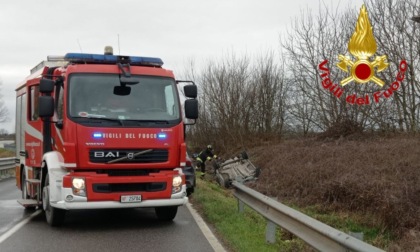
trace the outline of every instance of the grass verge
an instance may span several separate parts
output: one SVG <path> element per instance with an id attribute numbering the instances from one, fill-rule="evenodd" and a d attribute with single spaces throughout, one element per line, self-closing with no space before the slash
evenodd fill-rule
<path id="1" fill-rule="evenodd" d="M 212 182 L 200 180 L 198 184 L 195 192 L 192 196 L 191 200 L 194 206 L 211 226 L 228 251 L 314 251 L 301 240 L 287 231 L 278 228 L 276 234 L 276 242 L 273 244 L 268 244 L 265 239 L 267 222 L 263 217 L 247 206 L 242 214 L 238 212 L 237 200 L 233 195 L 233 191 L 224 189 Z M 299 209 L 294 206 L 292 207 L 324 223 L 344 232 L 362 232 L 364 235 L 364 240 L 373 245 L 382 248 L 386 248 L 389 243 L 390 235 L 385 232 L 383 228 L 373 226 L 367 222 L 368 217 L 361 217 L 354 214 L 342 213 L 330 213 L 323 211 L 320 207 L 314 206 Z"/>
<path id="2" fill-rule="evenodd" d="M 316 205 L 302 208 L 298 208 L 295 206 L 290 206 L 295 209 L 319 221 L 345 233 L 363 233 L 363 241 L 381 249 L 387 248 L 391 242 L 393 238 L 390 232 L 383 225 L 381 226 L 375 217 L 368 214 L 352 213 L 340 211 L 341 212 L 333 211 L 327 211 L 321 206 L 317 206 Z"/>
<path id="3" fill-rule="evenodd" d="M 223 189 L 218 185 L 211 182 L 201 180 L 197 182 L 197 187 L 192 197 L 192 202 L 194 206 L 200 213 L 207 222 L 211 224 L 216 234 L 223 243 L 225 247 L 228 251 L 304 251 L 305 247 L 304 243 L 284 232 L 278 230 L 276 236 L 276 243 L 270 244 L 265 242 L 266 221 L 263 217 L 251 209 L 246 207 L 244 213 L 239 213 L 236 198 L 232 195 L 232 191 Z"/>
<path id="4" fill-rule="evenodd" d="M 0 158 L 4 158 L 11 157 L 15 156 L 15 153 L 6 149 L 0 148 Z"/>

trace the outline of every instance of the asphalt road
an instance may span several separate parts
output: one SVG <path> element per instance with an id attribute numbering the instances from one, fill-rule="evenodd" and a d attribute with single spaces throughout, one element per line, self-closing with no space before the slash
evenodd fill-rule
<path id="1" fill-rule="evenodd" d="M 87 251 L 91 252 L 98 251 L 196 251 L 204 252 L 214 250 L 204 235 L 186 206 L 180 207 L 177 215 L 173 222 L 167 223 L 159 222 L 155 216 L 153 209 L 123 209 L 101 210 L 80 210 L 68 212 L 64 226 L 57 228 L 52 228 L 46 223 L 44 214 L 39 210 L 27 211 L 15 201 L 21 197 L 20 191 L 16 188 L 14 177 L 0 181 L 0 252 L 47 251 Z M 39 213 L 15 232 L 11 232 L 18 224 L 22 225 L 32 215 Z"/>

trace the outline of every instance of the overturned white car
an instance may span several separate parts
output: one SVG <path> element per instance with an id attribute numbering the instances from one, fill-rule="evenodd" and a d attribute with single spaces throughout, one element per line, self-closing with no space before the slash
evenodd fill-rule
<path id="1" fill-rule="evenodd" d="M 246 152 L 242 152 L 241 154 L 233 158 L 227 160 L 223 162 L 218 161 L 214 162 L 214 167 L 216 176 L 216 180 L 222 187 L 229 188 L 233 181 L 244 182 L 256 180 L 260 174 L 260 168 L 254 166 L 248 158 L 248 154 Z"/>

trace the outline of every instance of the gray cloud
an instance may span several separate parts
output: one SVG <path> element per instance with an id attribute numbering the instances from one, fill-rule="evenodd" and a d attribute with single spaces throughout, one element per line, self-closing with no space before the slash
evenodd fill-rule
<path id="1" fill-rule="evenodd" d="M 319 1 L 303 0 L 288 1 L 270 0 L 215 0 L 211 1 L 197 0 L 185 0 L 169 1 L 159 0 L 147 1 L 143 0 L 91 1 L 75 0 L 71 1 L 53 0 L 34 1 L 30 0 L 16 0 L 0 2 L 0 11 L 2 39 L 0 41 L 0 78 L 2 82 L 0 89 L 11 115 L 12 121 L 0 126 L 10 132 L 14 131 L 15 96 L 14 89 L 28 75 L 30 69 L 50 55 L 63 55 L 68 52 L 80 52 L 80 48 L 87 53 L 102 53 L 105 45 L 114 46 L 114 52 L 123 54 L 161 57 L 165 63 L 164 67 L 175 70 L 175 74 L 182 69 L 187 59 L 205 60 L 219 56 L 230 50 L 240 53 L 259 52 L 264 49 L 275 49 L 279 47 L 278 37 L 293 18 L 300 15 L 302 8 L 318 9 Z M 354 1 L 341 1 L 341 7 L 351 3 L 355 6 L 361 6 L 362 0 Z M 120 44 L 118 49 L 118 37 Z"/>

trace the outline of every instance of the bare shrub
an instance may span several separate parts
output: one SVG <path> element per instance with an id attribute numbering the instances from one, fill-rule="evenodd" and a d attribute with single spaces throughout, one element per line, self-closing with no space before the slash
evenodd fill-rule
<path id="1" fill-rule="evenodd" d="M 377 217 L 380 225 L 384 225 L 398 237 L 402 237 L 409 229 L 420 230 L 420 202 L 419 198 L 420 186 L 420 139 L 408 136 L 404 137 L 399 136 L 392 138 L 370 138 L 351 141 L 344 139 L 340 141 L 320 141 L 315 139 L 297 140 L 289 140 L 269 148 L 256 148 L 249 152 L 255 163 L 263 169 L 258 182 L 253 185 L 255 189 L 268 195 L 300 205 L 320 205 L 333 210 L 345 210 L 371 214 Z"/>
<path id="2" fill-rule="evenodd" d="M 345 137 L 354 134 L 359 134 L 363 133 L 363 127 L 361 124 L 354 120 L 347 118 L 343 119 L 339 119 L 335 122 L 329 127 L 328 127 L 326 131 L 321 134 L 320 135 L 321 138 L 334 138 Z"/>

